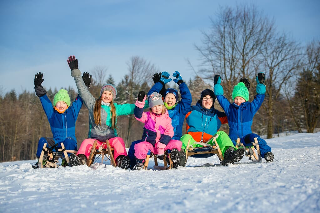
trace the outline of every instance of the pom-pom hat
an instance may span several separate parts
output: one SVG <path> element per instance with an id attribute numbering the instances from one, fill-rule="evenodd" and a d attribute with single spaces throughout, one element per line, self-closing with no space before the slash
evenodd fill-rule
<path id="1" fill-rule="evenodd" d="M 54 106 L 56 106 L 57 102 L 61 101 L 65 102 L 69 107 L 70 105 L 70 98 L 67 90 L 63 89 L 61 89 L 58 91 L 59 92 L 55 94 L 53 102 Z"/>
<path id="2" fill-rule="evenodd" d="M 161 94 L 157 93 L 158 92 L 154 92 L 149 96 L 148 100 L 149 98 L 149 107 L 151 108 L 158 105 L 162 105 L 164 104 L 162 98 Z"/>
<path id="3" fill-rule="evenodd" d="M 239 82 L 234 88 L 232 94 L 232 98 L 234 101 L 235 97 L 241 97 L 245 99 L 245 101 L 248 101 L 249 99 L 249 92 L 247 88 L 243 82 Z"/>

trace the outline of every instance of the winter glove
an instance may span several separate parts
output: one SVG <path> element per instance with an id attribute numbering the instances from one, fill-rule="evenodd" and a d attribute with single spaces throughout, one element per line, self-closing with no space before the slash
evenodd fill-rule
<path id="1" fill-rule="evenodd" d="M 89 89 L 90 87 L 90 85 L 92 81 L 92 74 L 91 76 L 88 72 L 84 72 L 82 76 L 82 78 L 85 84 Z"/>
<path id="2" fill-rule="evenodd" d="M 44 96 L 46 94 L 46 90 L 41 86 L 43 85 L 41 85 L 44 80 L 43 78 L 43 74 L 40 72 L 36 74 L 34 79 L 35 91 L 37 96 L 40 97 Z"/>
<path id="3" fill-rule="evenodd" d="M 138 100 L 139 102 L 143 102 L 143 101 L 145 97 L 145 92 L 144 91 L 140 91 L 138 95 Z"/>
<path id="4" fill-rule="evenodd" d="M 220 75 L 215 75 L 214 78 L 214 93 L 216 96 L 221 95 L 225 94 L 224 93 L 223 88 L 221 85 L 221 79 Z"/>
<path id="5" fill-rule="evenodd" d="M 78 69 L 78 59 L 75 58 L 75 56 L 70 56 L 67 61 L 69 66 L 71 70 L 71 71 L 75 69 Z"/>
<path id="6" fill-rule="evenodd" d="M 159 82 L 161 78 L 161 72 L 159 73 L 155 73 L 152 78 L 154 82 L 155 83 Z"/>
<path id="7" fill-rule="evenodd" d="M 170 74 L 168 72 L 164 71 L 165 72 L 162 72 L 160 81 L 161 81 L 165 84 L 169 83 L 172 79 L 168 77 L 170 77 Z"/>
<path id="8" fill-rule="evenodd" d="M 250 87 L 250 83 L 249 80 L 245 78 L 241 78 L 240 81 L 241 82 L 243 82 L 249 91 Z"/>
<path id="9" fill-rule="evenodd" d="M 257 94 L 265 94 L 266 92 L 266 86 L 264 85 L 265 79 L 265 74 L 263 73 L 258 73 L 258 76 L 256 76 L 257 86 L 256 90 Z"/>
<path id="10" fill-rule="evenodd" d="M 182 77 L 181 76 L 179 72 L 177 71 L 176 70 L 173 74 L 173 78 L 174 76 L 175 78 L 173 81 L 179 85 L 182 83 L 183 83 Z"/>

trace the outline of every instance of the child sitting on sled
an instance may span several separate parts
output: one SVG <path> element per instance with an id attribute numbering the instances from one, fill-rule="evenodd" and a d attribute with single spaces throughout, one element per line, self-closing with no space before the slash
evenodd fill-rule
<path id="1" fill-rule="evenodd" d="M 223 95 L 224 91 L 221 85 L 221 80 L 220 76 L 215 76 L 214 92 L 217 97 L 219 103 L 224 110 L 227 116 L 229 125 L 229 136 L 234 144 L 236 145 L 237 138 L 240 138 L 241 143 L 247 146 L 251 146 L 252 142 L 254 142 L 254 138 L 257 138 L 260 149 L 261 155 L 267 162 L 273 161 L 274 157 L 273 153 L 271 152 L 271 148 L 267 145 L 266 141 L 262 139 L 259 135 L 252 133 L 251 129 L 253 118 L 255 114 L 263 103 L 265 97 L 266 87 L 264 84 L 264 73 L 260 73 L 256 78 L 257 84 L 256 90 L 257 94 L 252 102 L 249 102 L 249 92 L 246 86 L 243 82 L 238 83 L 234 88 L 232 95 L 232 99 L 235 101 L 231 104 Z"/>
<path id="2" fill-rule="evenodd" d="M 154 92 L 148 97 L 150 110 L 146 112 L 143 112 L 143 108 L 145 101 L 146 97 L 144 91 L 140 91 L 138 97 L 134 113 L 137 120 L 142 122 L 145 124 L 142 138 L 142 142 L 138 143 L 134 145 L 134 155 L 136 159 L 133 169 L 141 169 L 144 165 L 144 161 L 149 151 L 156 155 L 163 156 L 167 150 L 171 150 L 171 159 L 173 162 L 173 167 L 176 168 L 179 164 L 179 160 L 178 153 L 181 149 L 182 142 L 178 140 L 171 140 L 174 134 L 171 117 L 170 118 L 167 110 L 164 105 L 161 94 Z"/>
<path id="3" fill-rule="evenodd" d="M 78 115 L 82 106 L 83 102 L 80 96 L 77 97 L 75 101 L 71 105 L 69 96 L 67 91 L 63 89 L 59 90 L 59 92 L 55 94 L 53 102 L 53 106 L 46 94 L 46 90 L 41 85 L 44 80 L 43 78 L 43 74 L 40 72 L 35 75 L 34 83 L 36 95 L 40 98 L 41 103 L 49 122 L 53 136 L 53 138 L 49 138 L 43 137 L 39 139 L 38 146 L 36 155 L 39 160 L 44 144 L 47 143 L 47 147 L 52 147 L 58 144 L 55 149 L 61 148 L 61 143 L 63 143 L 66 150 L 77 150 L 77 142 L 75 134 L 75 126 Z M 37 162 L 32 168 L 38 168 L 41 166 L 38 164 L 43 162 Z"/>
<path id="4" fill-rule="evenodd" d="M 191 107 L 191 111 L 186 115 L 186 124 L 187 130 L 186 134 L 181 137 L 182 145 L 182 149 L 186 150 L 186 149 L 191 147 L 195 148 L 199 147 L 203 147 L 203 145 L 196 142 L 206 143 L 209 145 L 214 145 L 212 140 L 213 136 L 218 135 L 217 142 L 221 151 L 224 160 L 220 163 L 224 165 L 240 161 L 244 154 L 244 149 L 236 149 L 234 145 L 227 134 L 222 131 L 218 131 L 221 125 L 228 122 L 226 116 L 226 114 L 215 109 L 214 106 L 215 96 L 213 91 L 209 89 L 205 89 L 205 90 L 201 92 L 201 96 L 196 105 Z"/>

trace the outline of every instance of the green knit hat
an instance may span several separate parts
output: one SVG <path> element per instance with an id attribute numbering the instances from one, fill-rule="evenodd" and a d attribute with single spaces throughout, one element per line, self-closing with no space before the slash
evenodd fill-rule
<path id="1" fill-rule="evenodd" d="M 55 94 L 53 102 L 54 106 L 56 106 L 57 102 L 62 101 L 64 101 L 69 107 L 70 105 L 70 98 L 67 90 L 63 89 L 61 89 L 58 91 L 59 92 Z"/>
<path id="2" fill-rule="evenodd" d="M 245 99 L 245 101 L 248 101 L 249 99 L 249 92 L 247 88 L 243 82 L 239 82 L 234 88 L 233 92 L 232 93 L 232 98 L 234 101 L 235 97 L 237 97 L 239 96 Z"/>

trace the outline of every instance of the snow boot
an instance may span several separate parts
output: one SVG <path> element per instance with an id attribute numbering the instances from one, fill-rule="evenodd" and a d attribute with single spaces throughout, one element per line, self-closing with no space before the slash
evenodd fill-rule
<path id="1" fill-rule="evenodd" d="M 143 159 L 136 159 L 136 163 L 133 168 L 133 170 L 142 170 L 144 168 L 144 164 L 145 160 Z"/>
<path id="2" fill-rule="evenodd" d="M 225 151 L 224 155 L 224 159 L 225 160 L 221 161 L 221 164 L 225 166 L 229 164 L 233 164 L 235 159 L 235 152 L 233 147 L 230 147 Z"/>
<path id="3" fill-rule="evenodd" d="M 274 156 L 272 152 L 267 152 L 264 157 L 267 162 L 272 162 L 274 160 Z"/>
<path id="4" fill-rule="evenodd" d="M 179 167 L 180 166 L 185 167 L 187 162 L 186 154 L 184 150 L 182 148 L 179 153 L 180 163 Z"/>
<path id="5" fill-rule="evenodd" d="M 78 166 L 82 165 L 81 159 L 79 157 L 73 153 L 71 153 L 69 157 L 69 165 L 70 167 L 74 166 Z"/>
<path id="6" fill-rule="evenodd" d="M 234 161 L 234 162 L 238 162 L 243 158 L 245 151 L 246 150 L 242 147 L 239 147 L 238 149 L 234 151 L 235 156 Z"/>
<path id="7" fill-rule="evenodd" d="M 121 155 L 117 157 L 116 162 L 116 166 L 121 168 L 124 169 L 128 169 L 130 166 L 130 158 L 127 156 Z"/>
<path id="8" fill-rule="evenodd" d="M 180 158 L 179 151 L 176 149 L 172 149 L 170 153 L 171 155 L 171 159 L 173 163 L 173 168 L 178 168 L 178 167 L 180 164 Z M 169 158 L 168 161 L 166 162 L 169 162 Z"/>
<path id="9" fill-rule="evenodd" d="M 39 162 L 39 158 L 38 161 L 33 165 L 32 166 L 33 169 L 37 169 L 40 168 Z"/>
<path id="10" fill-rule="evenodd" d="M 78 156 L 80 160 L 81 165 L 87 165 L 87 157 L 83 154 L 79 154 Z"/>

